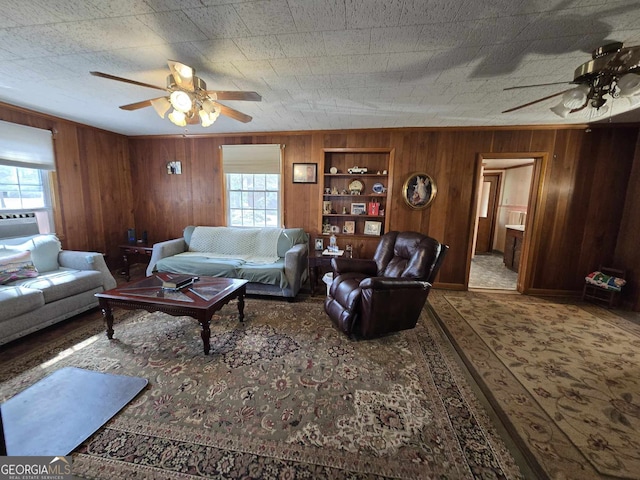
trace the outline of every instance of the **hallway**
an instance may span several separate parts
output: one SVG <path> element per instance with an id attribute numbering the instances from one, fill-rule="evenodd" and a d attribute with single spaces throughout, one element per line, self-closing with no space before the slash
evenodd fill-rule
<path id="1" fill-rule="evenodd" d="M 498 253 L 483 255 L 475 255 L 471 263 L 469 284 L 469 288 L 493 289 L 510 290 L 516 290 L 518 273 L 507 268 L 504 264 L 502 254 Z"/>

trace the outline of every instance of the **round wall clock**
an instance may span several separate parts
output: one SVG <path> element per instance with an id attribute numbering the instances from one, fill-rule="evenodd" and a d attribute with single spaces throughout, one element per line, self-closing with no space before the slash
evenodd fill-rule
<path id="1" fill-rule="evenodd" d="M 364 190 L 364 186 L 363 182 L 358 179 L 354 179 L 349 183 L 348 188 L 351 194 L 361 194 L 362 190 Z"/>

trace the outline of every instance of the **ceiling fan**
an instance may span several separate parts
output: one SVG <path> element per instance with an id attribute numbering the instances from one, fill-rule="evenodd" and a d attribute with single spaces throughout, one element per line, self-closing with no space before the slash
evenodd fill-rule
<path id="1" fill-rule="evenodd" d="M 511 87 L 503 89 L 508 90 L 562 84 L 573 84 L 577 86 L 501 112 L 507 113 L 545 101 L 555 97 L 562 96 L 560 103 L 550 109 L 555 113 L 565 119 L 569 114 L 587 110 L 590 116 L 598 116 L 607 112 L 609 108 L 606 101 L 622 97 L 628 98 L 632 107 L 640 103 L 640 47 L 624 47 L 622 42 L 614 42 L 601 46 L 593 51 L 591 60 L 579 66 L 574 72 L 574 79 L 570 82 L 558 82 L 542 84 Z"/>
<path id="2" fill-rule="evenodd" d="M 167 77 L 167 84 L 165 88 L 100 72 L 90 71 L 91 75 L 136 85 L 165 91 L 167 94 L 160 97 L 120 106 L 121 109 L 130 111 L 152 106 L 163 119 L 168 111 L 173 108 L 168 117 L 175 125 L 182 126 L 199 123 L 204 127 L 210 126 L 221 114 L 244 123 L 250 122 L 252 117 L 220 103 L 217 100 L 228 100 L 261 101 L 261 97 L 258 93 L 249 91 L 223 91 L 207 90 L 206 83 L 200 78 L 195 75 L 195 69 L 187 65 L 170 59 L 168 63 L 170 73 Z"/>

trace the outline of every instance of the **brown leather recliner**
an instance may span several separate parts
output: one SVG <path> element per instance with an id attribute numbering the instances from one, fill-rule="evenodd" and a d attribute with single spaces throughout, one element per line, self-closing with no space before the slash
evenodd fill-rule
<path id="1" fill-rule="evenodd" d="M 345 333 L 354 337 L 369 338 L 401 330 L 414 328 L 430 291 L 433 282 L 449 247 L 432 238 L 416 232 L 402 232 L 392 231 L 383 235 L 372 260 L 340 258 L 332 259 L 334 278 L 325 302 L 325 310 L 336 326 Z"/>

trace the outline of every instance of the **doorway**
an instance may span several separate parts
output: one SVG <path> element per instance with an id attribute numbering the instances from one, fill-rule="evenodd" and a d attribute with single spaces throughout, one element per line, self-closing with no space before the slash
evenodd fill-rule
<path id="1" fill-rule="evenodd" d="M 525 226 L 530 209 L 531 187 L 533 183 L 535 158 L 517 155 L 512 158 L 499 158 L 483 157 L 478 181 L 477 214 L 475 224 L 473 253 L 471 258 L 468 289 L 518 290 L 519 275 L 522 270 L 520 261 L 523 249 Z"/>

